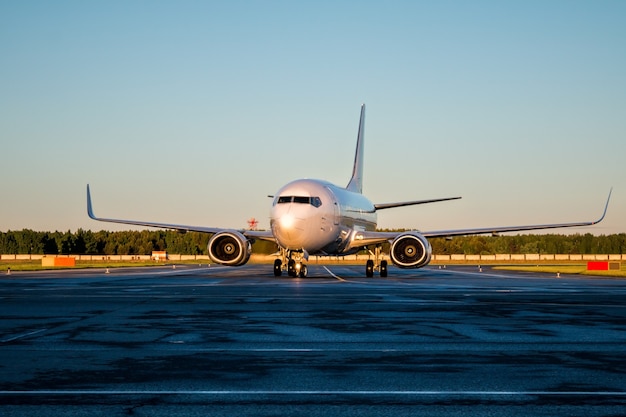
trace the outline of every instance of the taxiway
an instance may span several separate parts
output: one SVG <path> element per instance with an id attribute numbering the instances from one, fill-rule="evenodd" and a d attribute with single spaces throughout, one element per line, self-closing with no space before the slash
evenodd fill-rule
<path id="1" fill-rule="evenodd" d="M 0 408 L 2 416 L 97 415 L 188 415 L 317 415 L 490 415 L 494 416 L 561 415 L 609 416 L 626 414 L 626 280 L 504 272 L 487 268 L 457 267 L 404 270 L 390 268 L 390 278 L 362 278 L 364 267 L 310 265 L 308 279 L 274 278 L 269 266 L 219 267 L 205 265 L 152 268 L 66 271 L 16 273 L 0 278 Z"/>

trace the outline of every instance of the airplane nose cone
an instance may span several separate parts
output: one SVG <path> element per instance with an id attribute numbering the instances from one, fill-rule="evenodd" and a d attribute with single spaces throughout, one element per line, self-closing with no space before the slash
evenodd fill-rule
<path id="1" fill-rule="evenodd" d="M 290 210 L 275 217 L 275 220 L 272 225 L 274 235 L 283 246 L 289 248 L 298 249 L 302 247 L 306 229 L 306 219 L 305 219 Z"/>
<path id="2" fill-rule="evenodd" d="M 279 223 L 281 230 L 288 232 L 292 230 L 297 223 L 300 223 L 293 216 L 292 214 L 286 214 L 280 218 L 278 223 Z"/>
<path id="3" fill-rule="evenodd" d="M 301 236 L 305 229 L 305 223 L 303 219 L 299 219 L 294 217 L 290 215 L 288 215 L 278 221 L 280 237 L 284 237 L 285 242 L 289 241 L 293 245 L 297 246 Z"/>

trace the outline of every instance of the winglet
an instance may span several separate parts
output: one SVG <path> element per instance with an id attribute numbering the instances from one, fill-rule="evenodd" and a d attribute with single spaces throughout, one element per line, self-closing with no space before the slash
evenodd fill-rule
<path id="1" fill-rule="evenodd" d="M 611 187 L 606 203 L 603 214 L 602 215 L 597 221 L 591 223 L 592 225 L 595 224 L 599 223 L 605 218 L 608 208 L 612 192 L 613 188 L 614 187 Z"/>
<path id="2" fill-rule="evenodd" d="M 363 173 L 364 145 L 363 141 L 364 137 L 365 105 L 365 104 L 362 104 L 361 109 L 357 141 L 353 170 L 351 179 L 346 188 L 349 191 L 358 193 L 362 193 Z"/>
<path id="3" fill-rule="evenodd" d="M 87 211 L 88 215 L 91 219 L 98 220 L 94 214 L 93 211 L 91 199 L 89 184 L 87 184 Z"/>

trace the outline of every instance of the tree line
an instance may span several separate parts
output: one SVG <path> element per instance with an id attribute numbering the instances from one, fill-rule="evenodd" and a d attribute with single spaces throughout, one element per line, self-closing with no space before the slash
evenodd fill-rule
<path id="1" fill-rule="evenodd" d="M 177 232 L 160 230 L 154 231 L 121 231 L 117 232 L 103 231 L 93 232 L 89 230 L 79 229 L 75 232 L 39 232 L 26 229 L 19 231 L 0 232 L 0 253 L 9 254 L 77 254 L 104 255 L 138 255 L 149 254 L 153 251 L 167 251 L 171 253 L 190 254 L 205 254 L 210 235 L 190 232 L 182 234 Z"/>
<path id="2" fill-rule="evenodd" d="M 183 233 L 164 230 L 122 231 L 93 231 L 80 229 L 75 232 L 41 232 L 26 229 L 19 231 L 0 232 L 0 254 L 57 254 L 120 255 L 145 255 L 155 251 L 166 251 L 173 254 L 202 255 L 207 253 L 207 246 L 210 235 L 204 233 L 192 232 Z M 435 254 L 515 254 L 536 253 L 559 254 L 621 254 L 626 252 L 626 233 L 598 236 L 588 234 L 561 235 L 557 234 L 502 236 L 495 237 L 482 235 L 459 237 L 451 239 L 438 238 L 430 240 Z M 270 254 L 277 251 L 277 246 L 272 242 L 256 240 L 253 244 L 253 252 Z"/>
<path id="3" fill-rule="evenodd" d="M 596 236 L 588 233 L 584 234 L 562 235 L 558 234 L 501 236 L 494 237 L 481 235 L 460 237 L 449 240 L 442 238 L 430 239 L 434 254 L 478 254 L 482 255 L 505 254 L 620 254 L 626 253 L 626 233 Z"/>

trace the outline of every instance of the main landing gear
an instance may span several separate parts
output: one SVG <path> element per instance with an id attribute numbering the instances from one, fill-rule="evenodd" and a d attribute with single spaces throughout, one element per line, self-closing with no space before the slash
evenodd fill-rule
<path id="1" fill-rule="evenodd" d="M 376 246 L 374 254 L 374 260 L 369 259 L 366 263 L 366 277 L 370 278 L 374 276 L 374 271 L 379 270 L 381 278 L 386 278 L 388 275 L 388 262 L 385 260 L 381 260 L 381 256 L 382 248 L 381 246 Z"/>
<path id="2" fill-rule="evenodd" d="M 281 249 L 281 259 L 276 259 L 274 262 L 273 272 L 275 277 L 280 277 L 285 270 L 290 277 L 306 278 L 308 271 L 305 261 L 309 258 L 304 251 L 297 251 Z M 374 272 L 378 271 L 382 279 L 388 277 L 388 261 L 380 258 L 382 258 L 382 246 L 376 246 L 375 251 L 370 253 L 375 257 L 366 261 L 366 277 L 370 278 L 374 276 Z"/>
<path id="3" fill-rule="evenodd" d="M 304 264 L 306 257 L 304 252 L 281 250 L 281 259 L 276 259 L 274 262 L 274 276 L 278 277 L 282 275 L 282 272 L 285 268 L 285 264 L 288 276 L 304 278 L 307 276 L 308 270 L 306 264 Z"/>

